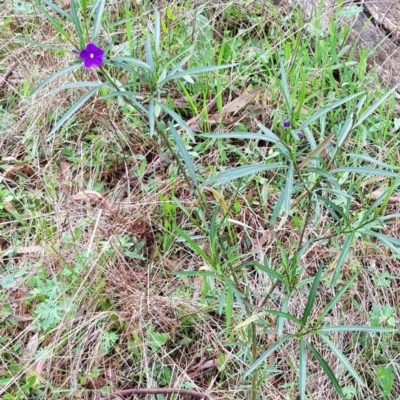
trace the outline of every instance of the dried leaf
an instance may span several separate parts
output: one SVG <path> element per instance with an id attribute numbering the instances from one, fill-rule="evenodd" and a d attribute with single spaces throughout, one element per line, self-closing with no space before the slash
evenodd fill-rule
<path id="1" fill-rule="evenodd" d="M 101 204 L 107 208 L 111 208 L 108 202 L 103 196 L 103 195 L 95 191 L 91 191 L 87 190 L 89 191 L 83 191 L 79 192 L 76 194 L 69 197 L 70 200 L 77 201 L 83 200 L 84 201 L 90 201 Z"/>
<path id="2" fill-rule="evenodd" d="M 265 87 L 261 87 L 254 90 L 246 94 L 239 95 L 238 97 L 224 106 L 222 110 L 222 116 L 225 117 L 229 114 L 234 114 L 238 112 L 244 108 L 260 93 L 265 90 Z"/>
<path id="3" fill-rule="evenodd" d="M 39 332 L 37 331 L 30 339 L 28 342 L 24 351 L 24 356 L 26 359 L 30 359 L 33 358 L 38 348 L 39 340 Z"/>
<path id="4" fill-rule="evenodd" d="M 67 197 L 70 193 L 70 188 L 68 184 L 68 183 L 71 179 L 72 176 L 71 171 L 71 166 L 72 164 L 62 159 L 59 166 L 57 180 L 61 187 L 61 189 Z"/>
<path id="5" fill-rule="evenodd" d="M 365 180 L 365 181 L 361 183 L 360 187 L 364 187 L 369 185 L 372 184 L 383 181 L 386 177 L 381 175 L 377 175 Z"/>
<path id="6" fill-rule="evenodd" d="M 11 179 L 11 175 L 17 175 L 23 173 L 28 176 L 33 174 L 34 173 L 33 169 L 30 164 L 26 163 L 22 164 L 16 165 L 15 166 L 11 166 L 3 173 L 3 177 Z"/>
<path id="7" fill-rule="evenodd" d="M 30 246 L 20 247 L 17 249 L 17 253 L 19 254 L 26 255 L 41 255 L 44 253 L 44 249 L 42 246 L 38 245 L 36 246 Z"/>
<path id="8" fill-rule="evenodd" d="M 382 188 L 378 188 L 371 193 L 366 196 L 372 200 L 375 200 L 381 196 L 383 193 L 384 195 L 384 191 Z M 400 203 L 400 196 L 392 196 L 388 199 L 388 203 L 391 204 L 395 204 Z"/>

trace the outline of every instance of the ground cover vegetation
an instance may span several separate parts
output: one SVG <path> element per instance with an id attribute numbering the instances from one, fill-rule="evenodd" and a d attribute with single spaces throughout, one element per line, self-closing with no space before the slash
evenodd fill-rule
<path id="1" fill-rule="evenodd" d="M 368 52 L 346 41 L 348 31 L 338 29 L 338 20 L 359 11 L 339 3 L 327 29 L 322 29 L 319 11 L 306 20 L 300 10 L 281 3 L 278 7 L 267 1 L 172 1 L 82 0 L 53 2 L 49 0 L 4 1 L 0 10 L 0 262 L 0 391 L 2 399 L 117 399 L 126 398 L 167 399 L 400 399 L 398 312 L 399 254 L 399 120 L 393 115 L 394 89 L 380 87 L 375 72 L 368 68 Z"/>

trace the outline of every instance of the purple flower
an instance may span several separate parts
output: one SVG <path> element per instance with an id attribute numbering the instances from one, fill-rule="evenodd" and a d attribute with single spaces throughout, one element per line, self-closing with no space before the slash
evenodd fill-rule
<path id="1" fill-rule="evenodd" d="M 80 51 L 79 56 L 82 60 L 84 64 L 84 66 L 88 68 L 95 67 L 100 67 L 103 63 L 103 61 L 104 51 L 96 46 L 94 43 L 88 43 L 85 48 L 84 50 Z"/>
<path id="2" fill-rule="evenodd" d="M 289 119 L 285 119 L 283 122 L 283 127 L 285 128 L 289 128 L 291 124 Z"/>

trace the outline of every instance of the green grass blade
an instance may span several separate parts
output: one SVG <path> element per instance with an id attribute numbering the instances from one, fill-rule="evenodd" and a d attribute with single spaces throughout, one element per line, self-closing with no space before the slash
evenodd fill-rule
<path id="1" fill-rule="evenodd" d="M 149 101 L 149 108 L 148 112 L 149 122 L 150 136 L 154 135 L 155 129 L 156 116 L 155 113 L 155 102 L 154 98 L 150 98 Z"/>
<path id="2" fill-rule="evenodd" d="M 391 96 L 397 90 L 397 86 L 393 88 L 392 88 L 379 99 L 377 100 L 369 107 L 367 109 L 364 113 L 360 115 L 355 124 L 354 127 L 356 127 L 362 124 L 372 113 L 376 111 L 377 108 L 387 100 L 387 98 Z"/>
<path id="3" fill-rule="evenodd" d="M 109 60 L 114 63 L 118 63 L 123 62 L 121 63 L 126 63 L 129 65 L 135 65 L 135 66 L 149 70 L 151 70 L 151 69 L 150 65 L 138 59 L 131 57 L 121 56 L 116 56 Z"/>
<path id="4" fill-rule="evenodd" d="M 177 72 L 172 75 L 171 74 L 167 75 L 165 79 L 159 82 L 159 85 L 162 86 L 167 82 L 171 80 L 179 78 L 185 76 L 190 76 L 200 74 L 207 72 L 211 72 L 222 69 L 230 68 L 235 66 L 237 64 L 227 64 L 229 65 L 212 66 L 204 67 L 200 67 L 186 70 Z"/>
<path id="5" fill-rule="evenodd" d="M 81 67 L 82 65 L 80 62 L 79 64 L 75 64 L 64 68 L 51 75 L 51 76 L 47 78 L 36 87 L 32 92 L 30 96 L 32 96 L 37 92 L 43 87 L 59 77 L 60 76 L 68 72 L 73 71 Z"/>
<path id="6" fill-rule="evenodd" d="M 104 11 L 105 4 L 105 0 L 99 0 L 98 4 L 97 2 L 97 7 L 95 11 L 95 15 L 92 32 L 92 42 L 95 42 L 99 33 L 101 21 Z"/>
<path id="7" fill-rule="evenodd" d="M 85 39 L 84 39 L 82 23 L 80 18 L 79 15 L 76 3 L 76 0 L 71 0 L 70 4 L 72 16 L 73 23 L 79 39 L 80 46 L 81 50 L 85 45 Z"/>
<path id="8" fill-rule="evenodd" d="M 291 96 L 290 94 L 285 67 L 284 62 L 284 58 L 282 55 L 280 58 L 280 79 L 282 91 L 284 96 L 288 115 L 290 117 L 292 110 Z"/>
<path id="9" fill-rule="evenodd" d="M 147 36 L 146 41 L 146 61 L 150 68 L 150 70 L 153 74 L 155 67 L 155 65 L 152 52 L 153 51 L 152 49 L 150 36 Z"/>
<path id="10" fill-rule="evenodd" d="M 354 118 L 352 114 L 351 114 L 344 124 L 338 136 L 337 144 L 336 145 L 336 150 L 338 150 L 343 144 L 347 138 L 348 134 L 349 134 L 353 127 L 353 120 Z"/>
<path id="11" fill-rule="evenodd" d="M 74 82 L 66 84 L 63 85 L 49 92 L 48 95 L 53 94 L 55 94 L 64 90 L 80 88 L 84 88 L 97 87 L 99 86 L 99 83 L 94 81 L 82 81 L 80 82 Z M 101 85 L 104 87 L 108 87 L 111 88 L 106 84 Z"/>
<path id="12" fill-rule="evenodd" d="M 357 273 L 343 286 L 339 290 L 334 297 L 327 305 L 319 316 L 318 320 L 320 323 L 323 319 L 332 309 L 337 303 L 347 290 L 354 282 L 358 275 L 358 273 Z"/>
<path id="13" fill-rule="evenodd" d="M 315 297 L 317 292 L 322 272 L 322 264 L 318 269 L 317 273 L 314 278 L 313 283 L 308 296 L 307 301 L 301 321 L 301 325 L 304 326 L 306 323 L 310 314 L 312 308 L 314 304 Z"/>
<path id="14" fill-rule="evenodd" d="M 245 378 L 250 375 L 255 371 L 267 360 L 270 355 L 280 347 L 286 341 L 291 337 L 286 335 L 277 341 L 273 344 L 254 362 L 246 373 L 245 372 L 244 378 Z"/>
<path id="15" fill-rule="evenodd" d="M 369 163 L 377 165 L 390 170 L 390 169 L 399 170 L 398 166 L 388 164 L 369 156 L 363 154 L 347 153 L 346 156 L 353 159 L 357 159 L 368 162 Z"/>
<path id="16" fill-rule="evenodd" d="M 249 264 L 260 270 L 264 272 L 269 276 L 274 278 L 281 282 L 282 282 L 284 278 L 281 274 L 274 270 L 260 263 L 254 261 L 250 261 Z"/>
<path id="17" fill-rule="evenodd" d="M 285 323 L 285 321 L 286 319 L 280 316 L 279 316 L 277 320 L 276 325 L 277 336 L 280 337 L 282 336 Z M 281 309 L 280 311 L 285 314 L 287 313 L 288 309 L 288 308 L 290 297 L 289 293 L 288 296 L 287 294 L 282 302 Z"/>
<path id="18" fill-rule="evenodd" d="M 349 252 L 350 247 L 353 241 L 355 236 L 355 232 L 354 231 L 349 234 L 345 240 L 341 251 L 336 263 L 335 268 L 332 279 L 332 285 L 335 286 L 339 277 L 339 275 L 341 271 L 342 266 Z"/>
<path id="19" fill-rule="evenodd" d="M 334 136 L 334 133 L 331 133 L 313 150 L 306 156 L 302 162 L 298 165 L 296 169 L 297 171 L 303 168 L 309 164 L 312 159 L 313 159 L 329 145 Z"/>
<path id="20" fill-rule="evenodd" d="M 318 331 L 321 332 L 357 332 L 378 333 L 392 333 L 399 332 L 399 329 L 393 328 L 374 327 L 370 326 L 356 325 L 345 325 L 341 326 L 332 326 L 320 328 Z"/>
<path id="21" fill-rule="evenodd" d="M 344 367 L 353 377 L 361 386 L 366 386 L 364 381 L 362 379 L 357 373 L 352 366 L 349 361 L 343 354 L 334 344 L 332 341 L 330 341 L 326 335 L 319 335 L 322 340 L 329 346 L 333 353 L 341 363 Z"/>
<path id="22" fill-rule="evenodd" d="M 183 120 L 180 116 L 179 114 L 178 114 L 169 107 L 162 103 L 160 103 L 161 108 L 172 117 L 175 121 L 187 134 L 192 142 L 195 142 L 195 138 L 189 126 Z"/>
<path id="23" fill-rule="evenodd" d="M 310 146 L 311 151 L 315 150 L 317 146 L 315 139 L 311 131 L 308 127 L 305 127 L 303 130 L 305 136 Z"/>
<path id="24" fill-rule="evenodd" d="M 298 129 L 302 130 L 307 127 L 312 123 L 328 113 L 336 108 L 337 108 L 346 103 L 360 96 L 363 93 L 358 93 L 346 97 L 342 99 L 338 100 L 331 104 L 323 108 L 304 121 Z"/>
<path id="25" fill-rule="evenodd" d="M 73 41 L 68 33 L 64 30 L 62 22 L 57 20 L 50 15 L 45 8 L 43 8 L 39 3 L 37 6 L 38 8 L 51 24 L 66 40 L 72 44 L 73 44 Z M 53 3 L 48 2 L 52 5 Z M 72 19 L 71 17 L 71 22 L 73 22 Z M 58 6 L 53 5 L 56 7 Z"/>
<path id="26" fill-rule="evenodd" d="M 290 210 L 294 181 L 294 170 L 293 163 L 290 163 L 288 168 L 285 187 L 284 192 L 284 198 L 283 209 L 287 216 L 289 214 Z"/>
<path id="27" fill-rule="evenodd" d="M 183 240 L 184 238 L 184 242 L 188 244 L 190 248 L 194 251 L 205 261 L 211 265 L 212 261 L 209 255 L 202 250 L 200 246 L 191 238 L 190 238 L 188 234 L 182 230 L 178 228 L 177 233 Z"/>
<path id="28" fill-rule="evenodd" d="M 72 116 L 83 106 L 83 104 L 87 102 L 103 85 L 104 84 L 99 84 L 96 88 L 89 91 L 76 102 L 73 106 L 68 109 L 65 113 L 56 123 L 52 129 L 48 134 L 47 137 L 47 141 L 53 140 L 52 139 L 56 131 Z"/>
<path id="29" fill-rule="evenodd" d="M 400 255 L 400 240 L 390 236 L 382 234 L 381 233 L 370 230 L 368 230 L 368 234 L 376 238 L 389 248 L 390 248 L 392 252 L 396 255 Z"/>
<path id="30" fill-rule="evenodd" d="M 60 7 L 50 1 L 46 0 L 42 0 L 42 2 L 51 8 L 57 13 L 61 15 L 73 23 L 74 22 L 72 16 L 65 11 Z M 41 5 L 40 8 L 42 8 Z"/>
<path id="31" fill-rule="evenodd" d="M 379 169 L 360 167 L 340 167 L 342 168 L 338 168 L 331 171 L 332 174 L 342 172 L 351 172 L 361 174 L 377 175 L 381 175 L 391 177 L 397 177 L 399 173 L 397 172 L 393 172 Z"/>
<path id="32" fill-rule="evenodd" d="M 301 325 L 301 321 L 297 318 L 290 314 L 289 313 L 277 310 L 272 310 L 268 309 L 264 311 L 267 313 L 265 314 L 271 314 L 279 317 L 283 319 L 287 319 L 292 321 L 298 324 L 299 325 Z"/>
<path id="33" fill-rule="evenodd" d="M 317 360 L 332 383 L 336 390 L 339 395 L 343 398 L 344 398 L 343 392 L 341 387 L 335 375 L 332 370 L 328 364 L 321 355 L 315 348 L 311 343 L 306 342 L 307 347 L 310 349 L 314 356 Z"/>
<path id="34" fill-rule="evenodd" d="M 241 139 L 248 140 L 252 139 L 255 140 L 260 140 L 275 143 L 277 142 L 271 137 L 267 135 L 255 133 L 241 132 L 228 132 L 224 133 L 218 132 L 220 133 L 200 134 L 196 136 L 208 138 L 235 139 Z"/>
<path id="35" fill-rule="evenodd" d="M 306 399 L 305 394 L 306 396 L 306 371 L 307 363 L 305 345 L 304 337 L 300 337 L 299 350 L 299 384 L 300 400 L 304 400 Z"/>
<path id="36" fill-rule="evenodd" d="M 213 177 L 206 182 L 205 185 L 209 185 L 216 186 L 228 183 L 228 182 L 251 175 L 257 173 L 269 170 L 285 168 L 285 165 L 279 164 L 255 164 L 253 165 L 249 165 L 235 168 L 231 168 Z"/>
<path id="37" fill-rule="evenodd" d="M 154 22 L 154 34 L 155 50 L 157 57 L 160 53 L 161 35 L 161 28 L 160 15 L 156 7 L 154 10 L 155 21 Z"/>
<path id="38" fill-rule="evenodd" d="M 185 163 L 188 170 L 189 174 L 193 181 L 195 186 L 197 187 L 198 185 L 195 169 L 195 168 L 189 153 L 185 145 L 180 136 L 171 122 L 169 122 L 170 131 L 174 139 L 176 145 L 182 158 Z"/>

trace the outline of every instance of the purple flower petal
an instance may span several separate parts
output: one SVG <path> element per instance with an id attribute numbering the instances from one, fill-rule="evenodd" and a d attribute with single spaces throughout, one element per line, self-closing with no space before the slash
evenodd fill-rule
<path id="1" fill-rule="evenodd" d="M 103 61 L 104 51 L 96 46 L 94 43 L 88 43 L 85 48 L 85 49 L 80 52 L 79 55 L 83 62 L 85 67 L 89 68 L 94 67 L 100 67 L 103 63 Z"/>
<path id="2" fill-rule="evenodd" d="M 291 124 L 290 121 L 291 120 L 286 119 L 283 121 L 283 125 L 285 128 L 289 128 Z"/>

